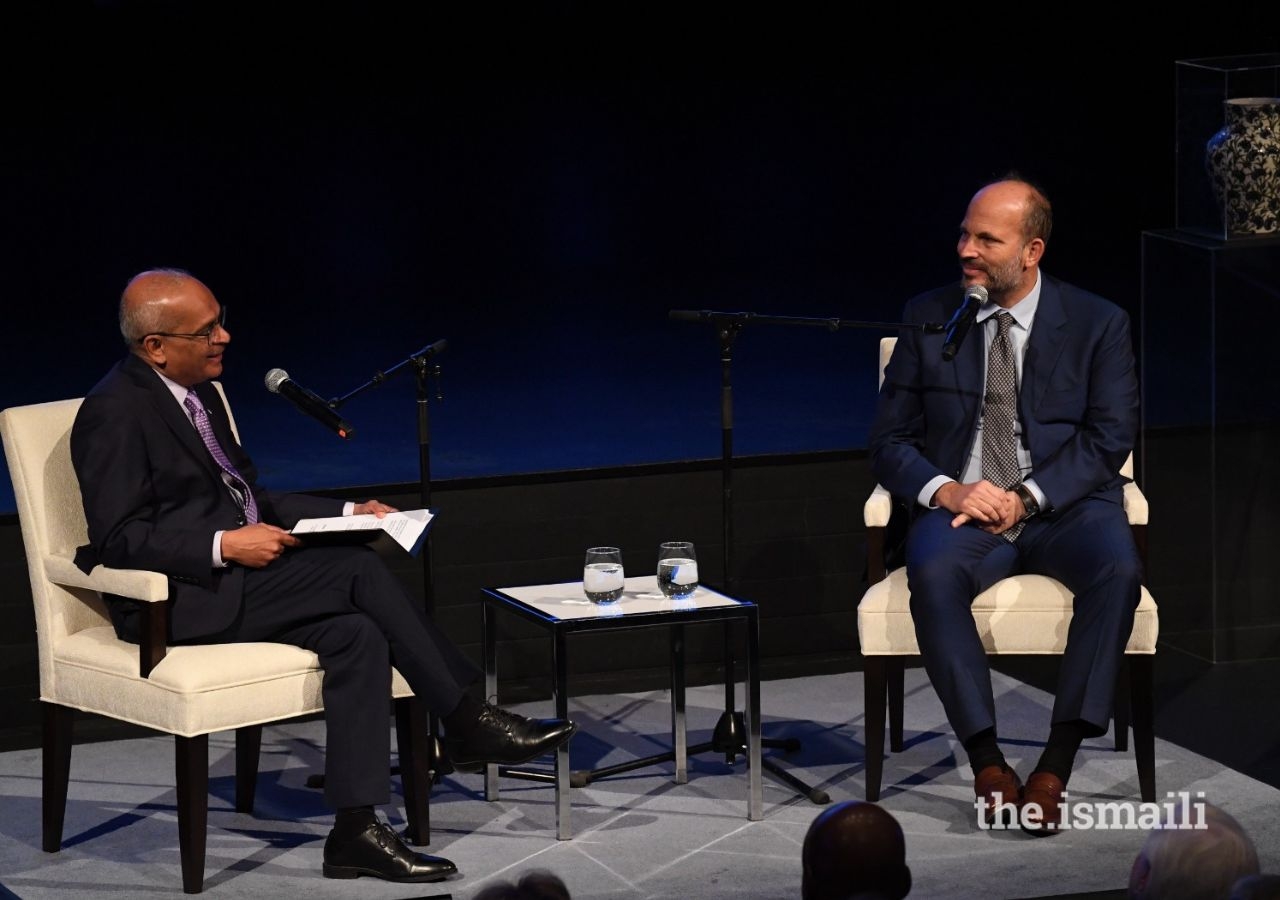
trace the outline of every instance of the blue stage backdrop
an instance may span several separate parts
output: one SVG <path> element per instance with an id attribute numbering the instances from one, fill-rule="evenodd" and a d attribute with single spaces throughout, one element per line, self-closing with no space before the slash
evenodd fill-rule
<path id="1" fill-rule="evenodd" d="M 9 294 L 0 407 L 82 395 L 123 352 L 115 323 L 117 297 L 129 276 L 147 267 L 177 265 L 204 279 L 229 309 L 225 382 L 246 444 L 268 481 L 287 490 L 414 482 L 418 476 L 417 384 L 410 368 L 342 405 L 357 434 L 346 443 L 264 388 L 263 375 L 276 366 L 324 398 L 342 397 L 433 341 L 448 341 L 428 403 L 433 477 L 452 478 L 719 457 L 721 433 L 721 345 L 712 325 L 671 321 L 670 309 L 741 311 L 800 318 L 893 321 L 909 295 L 958 277 L 953 245 L 968 197 L 979 183 L 1013 166 L 1042 181 L 1056 203 L 1057 225 L 1044 268 L 1138 310 L 1139 232 L 1171 225 L 1174 48 L 1147 47 L 1141 64 L 1089 73 L 1043 64 L 1034 83 L 915 70 L 891 84 L 869 69 L 844 78 L 785 82 L 670 80 L 457 83 L 192 93 L 181 97 L 101 86 L 61 98 L 18 99 L 1 127 L 8 207 L 4 226 Z M 735 452 L 742 455 L 864 448 L 875 390 L 877 340 L 888 331 L 748 324 L 731 347 Z M 1153 94 L 1139 120 L 1099 96 Z M 15 508 L 7 475 L 0 486 L 0 513 Z M 1128 140 L 1098 142 L 1123 126 Z"/>

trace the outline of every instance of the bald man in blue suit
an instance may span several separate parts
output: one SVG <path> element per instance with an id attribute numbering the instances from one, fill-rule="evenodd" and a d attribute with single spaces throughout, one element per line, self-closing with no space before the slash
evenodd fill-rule
<path id="1" fill-rule="evenodd" d="M 1022 826 L 1036 835 L 1056 833 L 1065 790 L 1080 743 L 1109 729 L 1116 680 L 1141 590 L 1142 566 L 1123 508 L 1121 467 L 1137 441 L 1139 399 L 1128 315 L 1112 302 L 1047 275 L 1039 269 L 1052 228 L 1052 209 L 1042 190 L 1015 174 L 986 185 L 973 196 L 962 223 L 957 247 L 961 281 L 917 296 L 906 304 L 903 321 L 916 325 L 947 320 L 975 286 L 986 289 L 969 336 L 950 360 L 943 358 L 944 336 L 916 328 L 903 329 L 887 367 L 869 442 L 873 475 L 890 493 L 908 503 L 913 511 L 904 549 L 915 627 L 924 665 L 974 772 L 976 800 L 992 822 L 996 810 L 1023 807 Z M 1061 664 L 1048 741 L 1025 786 L 998 746 L 989 664 L 970 611 L 973 598 L 1004 576 L 1035 572 L 1058 579 L 1075 594 L 1073 619 Z M 1009 339 L 1016 368 L 1017 481 L 997 484 L 982 476 L 987 356 L 997 333 L 996 314 L 1012 314 Z"/>

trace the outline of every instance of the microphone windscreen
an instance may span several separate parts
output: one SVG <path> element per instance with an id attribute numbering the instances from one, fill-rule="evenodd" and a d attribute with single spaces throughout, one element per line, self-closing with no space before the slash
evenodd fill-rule
<path id="1" fill-rule="evenodd" d="M 289 379 L 288 373 L 284 370 L 280 368 L 272 368 L 266 375 L 264 381 L 268 390 L 274 393 L 278 393 L 281 384 L 285 381 Z"/>
<path id="2" fill-rule="evenodd" d="M 986 302 L 988 298 L 988 292 L 986 288 L 978 283 L 970 286 L 966 289 L 965 296 L 965 300 L 974 299 L 981 303 Z"/>

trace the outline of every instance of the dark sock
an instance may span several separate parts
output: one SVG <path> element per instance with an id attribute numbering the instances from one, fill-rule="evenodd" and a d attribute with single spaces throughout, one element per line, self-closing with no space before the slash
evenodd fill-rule
<path id="1" fill-rule="evenodd" d="M 340 807 L 335 814 L 334 829 L 335 835 L 340 839 L 354 837 L 360 834 L 370 825 L 377 821 L 373 806 Z"/>
<path id="2" fill-rule="evenodd" d="M 463 737 L 475 727 L 479 719 L 482 708 L 481 702 L 468 693 L 464 693 L 461 699 L 455 708 L 447 714 L 442 716 L 441 720 L 448 734 L 455 737 Z"/>
<path id="3" fill-rule="evenodd" d="M 1049 737 L 1035 770 L 1049 772 L 1060 778 L 1065 786 L 1070 776 L 1078 749 L 1091 727 L 1081 720 L 1052 724 Z"/>
<path id="4" fill-rule="evenodd" d="M 976 775 L 983 769 L 993 765 L 1006 766 L 1005 759 L 998 745 L 995 729 L 991 728 L 975 734 L 962 743 L 968 755 L 972 771 Z"/>

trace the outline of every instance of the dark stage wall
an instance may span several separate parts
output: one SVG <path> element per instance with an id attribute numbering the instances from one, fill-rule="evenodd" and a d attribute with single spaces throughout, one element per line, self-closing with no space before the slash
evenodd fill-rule
<path id="1" fill-rule="evenodd" d="M 1085 53 L 1078 42 L 1028 39 L 1003 48 L 999 33 L 931 46 L 919 32 L 890 28 L 845 48 L 828 71 L 729 66 L 710 73 L 650 65 L 523 67 L 516 58 L 442 62 L 442 36 L 407 53 L 392 18 L 381 23 L 381 43 L 354 32 L 345 53 L 300 58 L 261 70 L 232 43 L 197 52 L 191 32 L 206 21 L 172 22 L 179 4 L 95 3 L 93 54 L 67 60 L 75 78 L 16 81 L 0 126 L 6 205 L 2 239 L 8 295 L 0 407 L 83 394 L 122 352 L 115 330 L 115 301 L 129 276 L 157 264 L 189 268 L 230 308 L 226 383 L 249 448 L 267 478 L 281 488 L 323 489 L 413 481 L 419 469 L 415 380 L 409 370 L 343 405 L 357 437 L 345 444 L 265 390 L 262 376 L 276 366 L 327 399 L 347 394 L 434 340 L 448 340 L 428 405 L 432 474 L 451 478 L 715 458 L 721 449 L 720 346 L 710 326 L 670 321 L 670 309 L 713 309 L 817 319 L 893 321 L 908 296 L 956 277 L 954 235 L 977 184 L 1013 166 L 1042 181 L 1056 202 L 1057 224 L 1045 268 L 1139 311 L 1140 231 L 1173 224 L 1175 61 L 1273 50 L 1280 41 L 1256 27 L 1185 25 L 1183 36 L 1096 36 Z M 863 448 L 875 379 L 874 342 L 887 331 L 752 325 L 732 345 L 735 452 L 743 455 Z M 821 24 L 798 15 L 776 24 L 819 36 Z M 153 43 L 114 46 L 136 23 Z M 0 479 L 0 513 L 14 509 L 7 477 Z"/>

